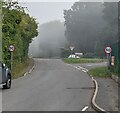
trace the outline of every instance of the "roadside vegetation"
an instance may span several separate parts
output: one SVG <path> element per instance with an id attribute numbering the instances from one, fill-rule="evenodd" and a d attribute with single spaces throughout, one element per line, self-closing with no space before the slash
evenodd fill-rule
<path id="1" fill-rule="evenodd" d="M 109 70 L 108 71 L 108 67 L 95 67 L 97 68 L 90 69 L 88 73 L 93 76 L 96 77 L 111 77 L 111 74 Z"/>
<path id="2" fill-rule="evenodd" d="M 66 63 L 71 63 L 69 64 L 76 63 L 97 63 L 104 62 L 106 60 L 104 59 L 91 58 L 65 58 L 62 60 Z"/>
<path id="3" fill-rule="evenodd" d="M 15 78 L 22 77 L 23 76 L 27 68 L 30 64 L 30 59 L 27 59 L 27 61 L 23 63 L 19 63 L 19 65 L 16 64 L 18 63 L 15 63 L 13 68 L 12 75 L 12 79 L 17 79 Z"/>
<path id="4" fill-rule="evenodd" d="M 17 1 L 7 0 L 3 0 L 2 5 L 2 53 L 2 62 L 5 63 L 10 69 L 11 59 L 11 54 L 8 48 L 9 48 L 10 45 L 14 45 L 15 49 L 13 52 L 13 56 L 12 67 L 13 67 L 11 71 L 12 71 L 12 75 L 15 77 L 16 77 L 18 72 L 19 74 L 27 65 L 29 60 L 28 59 L 28 54 L 29 44 L 32 42 L 33 38 L 37 36 L 38 34 L 38 30 L 37 32 L 38 25 L 35 19 L 36 18 L 31 17 L 27 12 L 25 7 L 20 6 L 20 5 Z"/>
<path id="5" fill-rule="evenodd" d="M 120 26 L 120 22 L 118 22 L 118 9 L 120 6 L 120 2 L 105 2 L 101 4 L 102 3 L 93 3 L 75 2 L 71 7 L 70 9 L 66 10 L 64 10 L 64 14 L 66 30 L 65 32 L 69 45 L 73 46 L 75 47 L 75 51 L 80 52 L 84 52 L 86 57 L 89 55 L 94 57 L 95 56 L 101 58 L 106 58 L 106 53 L 105 55 L 104 49 L 107 45 L 108 46 L 112 47 L 112 51 L 111 55 L 115 57 L 115 65 L 110 67 L 111 74 L 112 73 L 114 73 L 120 76 L 120 41 L 118 35 L 118 26 Z M 76 60 L 66 59 L 65 60 L 66 62 L 75 63 L 76 63 Z M 79 61 L 83 63 L 87 61 Z M 98 10 L 93 10 L 96 9 Z M 87 21 L 87 25 L 86 23 Z"/>
<path id="6" fill-rule="evenodd" d="M 100 2 L 91 3 L 87 2 L 75 2 L 71 7 L 70 9 L 66 10 L 64 10 L 64 14 L 66 30 L 65 32 L 69 45 L 74 45 L 75 49 L 75 51 L 80 52 L 88 53 L 92 53 L 96 56 L 100 57 L 101 58 L 105 58 L 106 56 L 104 52 L 104 48 L 109 45 L 109 46 L 117 42 L 118 38 L 118 16 L 118 3 L 116 2 L 105 2 L 101 4 Z"/>

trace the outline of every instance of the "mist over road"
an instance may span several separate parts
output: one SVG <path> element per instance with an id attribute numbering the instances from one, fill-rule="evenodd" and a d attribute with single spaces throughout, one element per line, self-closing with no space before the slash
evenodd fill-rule
<path id="1" fill-rule="evenodd" d="M 91 98 L 93 93 L 93 89 L 89 89 L 89 88 L 94 86 L 93 85 L 91 78 L 85 73 L 74 68 L 67 64 L 66 64 L 59 59 L 35 59 L 35 63 L 36 67 L 32 73 L 28 75 L 15 80 L 13 80 L 12 88 L 9 90 L 3 90 L 3 110 L 11 111 L 80 111 L 86 106 L 90 107 L 87 109 L 90 110 L 90 108 Z"/>
<path id="2" fill-rule="evenodd" d="M 65 36 L 65 28 L 64 23 L 59 21 L 60 20 L 54 20 L 56 21 L 51 21 L 47 23 L 43 24 L 39 26 L 39 36 L 35 38 L 33 42 L 30 44 L 29 51 L 29 53 L 30 57 L 32 53 L 32 57 L 36 57 L 40 58 L 40 57 L 44 58 L 59 57 L 60 57 L 61 52 L 61 48 L 64 48 L 66 46 L 67 42 L 67 40 Z"/>

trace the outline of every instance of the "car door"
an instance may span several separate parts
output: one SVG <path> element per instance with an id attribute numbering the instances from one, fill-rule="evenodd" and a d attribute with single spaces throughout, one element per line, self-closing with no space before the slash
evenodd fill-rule
<path id="1" fill-rule="evenodd" d="M 2 83 L 6 82 L 7 78 L 7 77 L 6 74 L 7 76 L 6 71 L 6 67 L 2 65 Z"/>
<path id="2" fill-rule="evenodd" d="M 0 83 L 2 83 L 2 63 L 0 61 Z"/>

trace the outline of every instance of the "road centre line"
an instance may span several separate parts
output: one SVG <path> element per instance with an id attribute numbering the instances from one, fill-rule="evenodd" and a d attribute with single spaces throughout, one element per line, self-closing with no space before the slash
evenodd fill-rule
<path id="1" fill-rule="evenodd" d="M 82 111 L 86 111 L 88 108 L 88 106 L 85 106 L 82 110 Z"/>
<path id="2" fill-rule="evenodd" d="M 73 67 L 79 70 L 81 69 L 75 66 Z"/>
<path id="3" fill-rule="evenodd" d="M 86 73 L 88 70 L 82 67 L 83 68 L 79 68 L 79 65 L 78 67 L 74 66 L 73 67 Z"/>
<path id="4" fill-rule="evenodd" d="M 88 71 L 83 70 L 82 71 L 86 73 Z"/>
<path id="5" fill-rule="evenodd" d="M 88 69 L 85 68 L 80 66 L 74 66 L 70 64 L 67 64 L 67 65 L 79 70 L 80 70 L 86 73 L 87 71 L 88 73 Z"/>
<path id="6" fill-rule="evenodd" d="M 83 67 L 79 66 L 78 67 L 84 70 L 88 71 L 89 70 Z"/>

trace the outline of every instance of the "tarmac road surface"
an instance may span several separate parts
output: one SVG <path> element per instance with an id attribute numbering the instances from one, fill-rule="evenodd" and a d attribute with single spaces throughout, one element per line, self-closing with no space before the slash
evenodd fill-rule
<path id="1" fill-rule="evenodd" d="M 3 111 L 73 111 L 92 110 L 91 105 L 91 100 L 94 89 L 94 85 L 91 79 L 87 74 L 87 73 L 76 69 L 71 66 L 67 64 L 66 64 L 59 59 L 35 59 L 35 68 L 32 73 L 23 77 L 13 80 L 12 84 L 12 88 L 8 90 L 3 90 L 2 93 L 2 99 L 3 99 L 2 103 L 2 107 Z"/>

